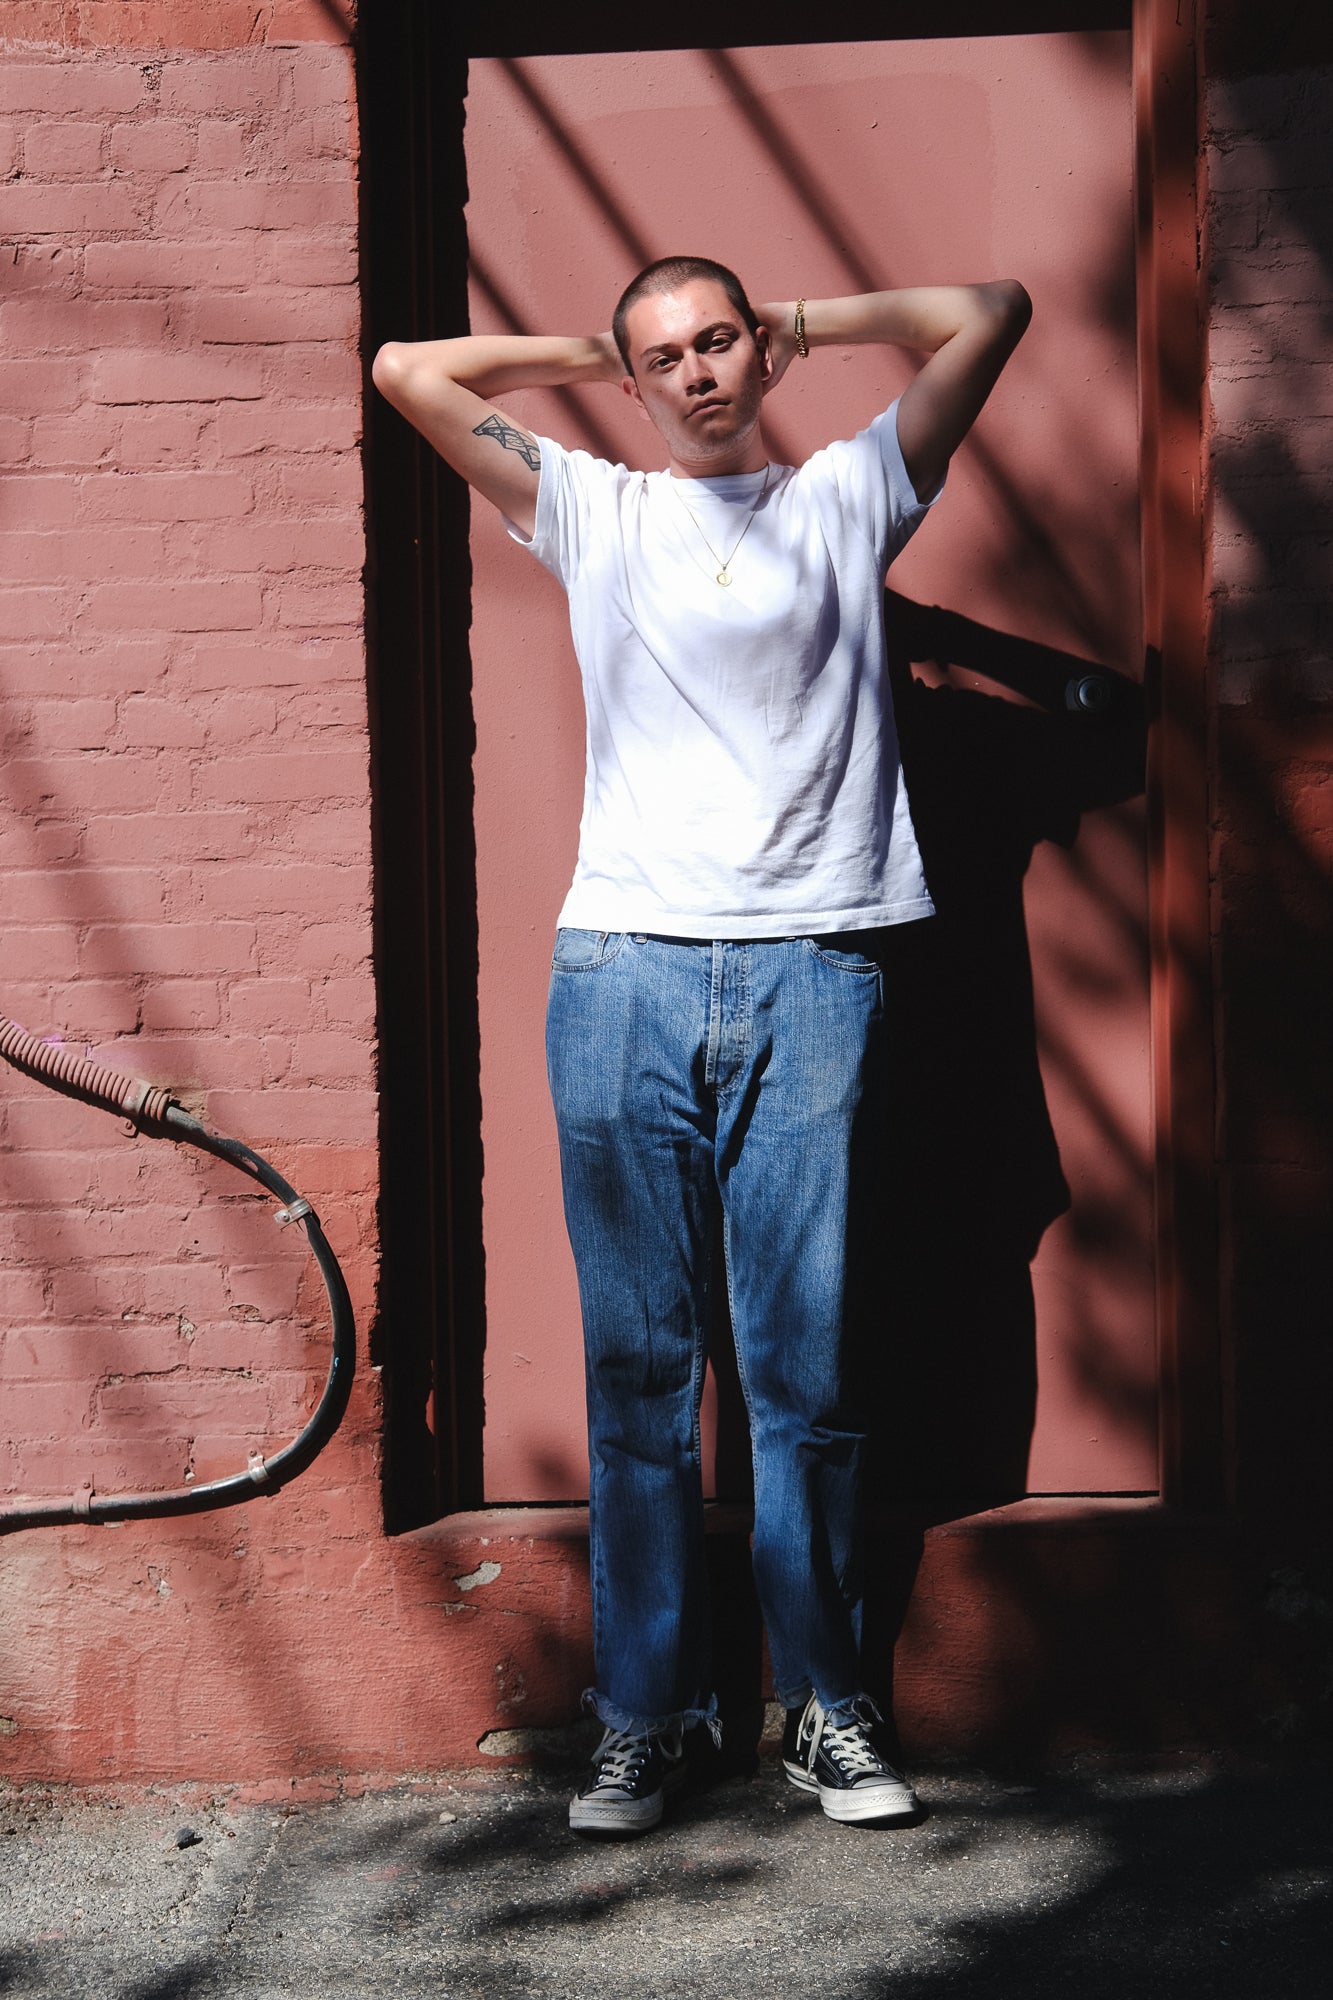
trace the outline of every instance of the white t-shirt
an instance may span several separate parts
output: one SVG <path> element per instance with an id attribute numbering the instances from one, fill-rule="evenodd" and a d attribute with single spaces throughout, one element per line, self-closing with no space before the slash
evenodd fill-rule
<path id="1" fill-rule="evenodd" d="M 764 485 L 765 472 L 679 482 L 666 472 L 634 472 L 544 439 L 535 529 L 530 541 L 506 523 L 566 588 L 587 713 L 587 770 L 576 873 L 558 922 L 580 928 L 706 938 L 756 938 L 867 929 L 923 917 L 932 911 L 904 786 L 885 663 L 883 583 L 886 569 L 928 510 L 915 496 L 898 443 L 895 404 L 858 435 L 815 453 L 799 470 L 772 465 L 762 499 L 730 565 L 731 585 L 716 582 Z"/>

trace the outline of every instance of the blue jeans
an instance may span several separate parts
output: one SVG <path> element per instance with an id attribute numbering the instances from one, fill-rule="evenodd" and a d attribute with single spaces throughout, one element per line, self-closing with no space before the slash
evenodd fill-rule
<path id="1" fill-rule="evenodd" d="M 546 1028 L 548 1068 L 558 1127 L 566 1219 L 578 1275 L 585 1338 L 590 1460 L 591 1565 L 597 1686 L 588 1699 L 605 1724 L 638 1730 L 711 1717 L 699 1428 L 715 1218 L 720 1200 L 731 1323 L 751 1432 L 755 1481 L 754 1569 L 779 1699 L 798 1707 L 813 1689 L 838 1721 L 848 1720 L 861 1693 L 858 1473 L 864 1431 L 846 1381 L 848 1316 L 862 1234 L 857 1219 L 882 1028 L 882 974 L 855 938 L 700 942 L 564 929 L 557 935 Z"/>

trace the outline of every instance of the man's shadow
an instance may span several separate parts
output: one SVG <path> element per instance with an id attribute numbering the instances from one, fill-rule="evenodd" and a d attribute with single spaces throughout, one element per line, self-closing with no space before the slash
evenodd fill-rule
<path id="1" fill-rule="evenodd" d="M 883 934 L 889 1085 L 861 1356 L 859 1391 L 871 1416 L 866 1485 L 866 1669 L 869 1689 L 887 1710 L 893 1649 L 915 1578 L 925 1525 L 1019 1498 L 1024 1493 L 1036 1398 L 1035 1317 L 1030 1265 L 1044 1231 L 1070 1204 L 1039 1067 L 1023 883 L 1037 844 L 1072 845 L 1084 813 L 1142 793 L 1146 717 L 1143 689 L 1123 674 L 887 592 L 890 675 L 912 813 L 937 915 Z M 719 1402 L 717 1488 L 720 1499 L 750 1496 L 749 1437 L 726 1325 L 713 1345 Z M 1023 700 L 940 682 L 949 668 L 981 676 Z M 734 1572 L 726 1625 L 738 1622 Z M 936 669 L 930 680 L 911 673 L 913 661 Z"/>

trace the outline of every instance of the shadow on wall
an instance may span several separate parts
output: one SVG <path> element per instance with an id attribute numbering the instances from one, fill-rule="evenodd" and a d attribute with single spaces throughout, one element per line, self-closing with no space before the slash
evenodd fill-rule
<path id="1" fill-rule="evenodd" d="M 889 593 L 888 624 L 899 648 L 891 666 L 906 777 L 937 916 L 927 923 L 898 926 L 882 939 L 890 1062 L 879 1266 L 873 1276 L 865 1383 L 873 1424 L 868 1502 L 872 1511 L 911 1502 L 947 1519 L 1024 1495 L 1036 1397 L 1035 1315 L 1030 1266 L 1045 1229 L 1070 1205 L 1040 1071 L 1023 884 L 1034 850 L 1045 839 L 1070 848 L 1084 812 L 1135 797 L 1144 789 L 1144 692 L 1126 675 Z M 713 1343 L 719 1390 L 718 1491 L 733 1499 L 751 1490 L 744 1410 L 724 1323 Z M 1008 696 L 950 683 L 951 669 L 999 684 Z M 1144 942 L 1135 928 L 1126 943 L 1141 954 Z M 930 679 L 912 675 L 910 661 L 926 666 Z"/>

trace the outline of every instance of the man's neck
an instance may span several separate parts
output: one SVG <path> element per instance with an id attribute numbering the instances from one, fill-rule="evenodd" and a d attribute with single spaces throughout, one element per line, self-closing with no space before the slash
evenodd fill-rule
<path id="1" fill-rule="evenodd" d="M 683 458 L 674 452 L 670 454 L 669 471 L 673 478 L 684 480 L 727 477 L 763 471 L 769 463 L 769 454 L 761 431 L 757 425 L 748 438 L 731 450 L 699 457 Z"/>

